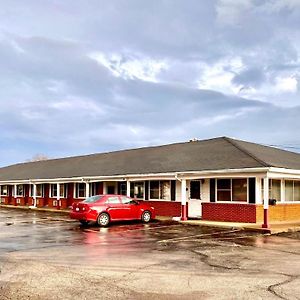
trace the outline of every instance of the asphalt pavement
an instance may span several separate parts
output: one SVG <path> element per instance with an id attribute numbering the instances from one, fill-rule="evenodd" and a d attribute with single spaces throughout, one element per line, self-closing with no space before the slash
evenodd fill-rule
<path id="1" fill-rule="evenodd" d="M 300 234 L 296 232 L 277 235 L 265 235 L 234 228 L 219 228 L 191 225 L 168 221 L 143 224 L 136 222 L 122 222 L 114 224 L 107 228 L 100 228 L 95 225 L 83 227 L 66 216 L 43 212 L 15 210 L 0 208 L 0 299 L 161 299 L 300 299 Z"/>

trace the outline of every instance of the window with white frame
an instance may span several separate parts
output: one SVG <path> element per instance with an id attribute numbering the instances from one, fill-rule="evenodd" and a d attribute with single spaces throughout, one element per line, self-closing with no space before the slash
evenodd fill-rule
<path id="1" fill-rule="evenodd" d="M 248 182 L 247 178 L 239 178 L 235 179 L 217 179 L 216 191 L 217 201 L 247 202 L 247 198 Z"/>
<path id="2" fill-rule="evenodd" d="M 50 198 L 56 198 L 57 196 L 57 185 L 56 183 L 54 184 L 50 184 Z M 60 191 L 60 198 L 66 198 L 67 196 L 67 191 L 66 186 L 65 184 L 61 184 L 59 185 Z"/>
<path id="3" fill-rule="evenodd" d="M 289 202 L 290 201 L 300 201 L 300 181 L 290 180 L 285 180 L 285 201 Z"/>
<path id="4" fill-rule="evenodd" d="M 160 180 L 162 181 L 150 181 L 149 184 L 149 191 L 150 199 L 167 200 L 171 200 L 171 182 L 169 181 L 164 181 Z"/>
<path id="5" fill-rule="evenodd" d="M 25 196 L 24 195 L 24 185 L 22 184 L 20 185 L 16 185 L 16 196 L 21 197 Z"/>
<path id="6" fill-rule="evenodd" d="M 4 185 L 0 186 L 0 192 L 1 196 L 8 196 L 8 185 Z"/>
<path id="7" fill-rule="evenodd" d="M 84 183 L 76 183 L 75 196 L 75 198 L 85 198 L 86 196 L 86 184 Z"/>
<path id="8" fill-rule="evenodd" d="M 37 184 L 36 187 L 36 196 L 39 197 L 44 197 L 44 185 L 42 184 Z"/>
<path id="9" fill-rule="evenodd" d="M 132 198 L 143 199 L 144 199 L 144 182 L 131 182 L 130 185 L 130 195 Z"/>
<path id="10" fill-rule="evenodd" d="M 269 199 L 276 199 L 277 201 L 281 201 L 281 180 L 279 179 L 269 179 Z M 261 196 L 263 200 L 264 198 L 264 179 L 262 179 L 261 182 L 261 192 L 262 190 Z"/>
<path id="11" fill-rule="evenodd" d="M 97 191 L 98 184 L 95 182 L 91 183 L 90 184 L 90 195 L 88 196 L 93 196 L 98 195 L 98 189 Z"/>

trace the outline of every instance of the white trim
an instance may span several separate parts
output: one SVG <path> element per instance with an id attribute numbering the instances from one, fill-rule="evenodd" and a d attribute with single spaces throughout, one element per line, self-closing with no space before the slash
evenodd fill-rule
<path id="1" fill-rule="evenodd" d="M 186 187 L 187 187 L 186 183 L 186 179 L 183 179 L 181 182 L 181 203 L 182 205 L 186 205 L 187 201 L 187 194 Z"/>
<path id="2" fill-rule="evenodd" d="M 283 179 L 281 179 L 280 184 L 280 202 L 285 202 L 285 180 Z"/>
<path id="3" fill-rule="evenodd" d="M 58 182 L 62 183 L 77 182 L 81 182 L 86 180 L 93 181 L 117 181 L 130 179 L 130 181 L 141 181 L 141 178 L 146 178 L 149 180 L 157 180 L 160 176 L 160 180 L 172 180 L 176 179 L 179 180 L 179 177 L 183 179 L 193 179 L 198 177 L 205 178 L 216 178 L 215 174 L 224 174 L 221 176 L 226 176 L 226 174 L 241 173 L 258 173 L 270 171 L 270 167 L 261 167 L 257 168 L 253 168 L 231 169 L 209 170 L 203 171 L 183 171 L 167 173 L 151 173 L 129 174 L 109 176 L 91 176 L 77 177 L 59 178 L 43 179 L 39 178 L 26 180 L 14 180 L 0 181 L 0 184 L 13 183 L 54 183 Z M 298 174 L 300 175 L 300 170 L 298 170 Z M 250 174 L 248 177 L 252 177 Z"/>
<path id="4" fill-rule="evenodd" d="M 269 207 L 269 179 L 268 174 L 264 177 L 263 181 L 264 191 L 263 199 L 263 203 L 264 209 L 268 209 Z"/>
<path id="5" fill-rule="evenodd" d="M 130 182 L 128 179 L 126 182 L 126 196 L 129 197 L 130 197 L 130 189 L 131 187 Z"/>

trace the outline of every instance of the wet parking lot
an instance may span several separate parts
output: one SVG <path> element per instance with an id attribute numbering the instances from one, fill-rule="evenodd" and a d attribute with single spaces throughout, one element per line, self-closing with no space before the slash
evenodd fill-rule
<path id="1" fill-rule="evenodd" d="M 0 208 L 0 299 L 218 299 L 300 299 L 300 237 L 298 233 L 283 234 L 274 236 L 252 233 L 232 228 L 225 229 L 209 227 L 185 225 L 174 222 L 153 222 L 147 225 L 136 222 L 117 223 L 107 228 L 100 228 L 95 225 L 83 227 L 61 214 L 17 210 Z"/>

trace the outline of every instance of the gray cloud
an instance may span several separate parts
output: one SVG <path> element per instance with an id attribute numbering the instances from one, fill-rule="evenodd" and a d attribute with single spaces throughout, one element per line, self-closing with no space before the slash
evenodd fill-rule
<path id="1" fill-rule="evenodd" d="M 0 13 L 0 115 L 1 165 L 25 160 L 37 153 L 44 153 L 51 157 L 70 155 L 187 140 L 193 137 L 204 138 L 225 135 L 271 144 L 291 143 L 299 139 L 299 64 L 299 20 L 300 6 L 291 0 L 279 5 L 277 1 L 189 1 L 185 4 L 181 1 L 82 1 L 29 1 L 3 0 Z"/>

